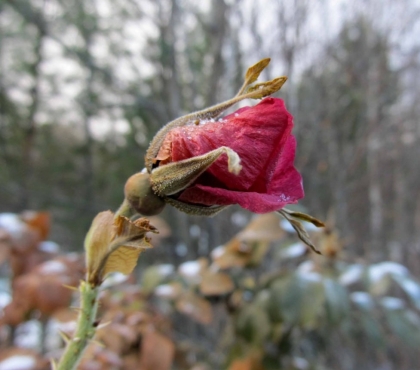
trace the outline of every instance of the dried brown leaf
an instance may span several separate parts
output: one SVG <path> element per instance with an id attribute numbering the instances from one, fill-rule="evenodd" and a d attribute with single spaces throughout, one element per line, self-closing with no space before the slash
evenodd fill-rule
<path id="1" fill-rule="evenodd" d="M 172 365 L 175 351 L 175 345 L 170 339 L 155 331 L 149 331 L 143 334 L 142 340 L 140 358 L 138 368 L 144 370 L 170 370 Z"/>
<path id="2" fill-rule="evenodd" d="M 259 215 L 254 218 L 236 237 L 242 241 L 275 241 L 280 239 L 285 236 L 285 232 L 280 226 L 278 216 L 274 213 L 266 213 L 268 214 Z"/>
<path id="3" fill-rule="evenodd" d="M 202 324 L 206 325 L 211 323 L 213 316 L 212 308 L 209 302 L 205 299 L 191 292 L 189 292 L 177 300 L 176 305 L 176 309 L 180 312 L 188 316 L 192 319 Z"/>
<path id="4" fill-rule="evenodd" d="M 214 296 L 223 295 L 231 292 L 234 288 L 234 284 L 232 280 L 228 274 L 221 272 L 215 272 L 208 270 L 202 275 L 202 279 L 200 285 L 200 290 L 203 295 L 210 296 Z"/>

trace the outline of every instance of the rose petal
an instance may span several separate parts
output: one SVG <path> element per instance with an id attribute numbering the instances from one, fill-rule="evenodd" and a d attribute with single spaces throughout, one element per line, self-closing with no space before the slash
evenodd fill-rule
<path id="1" fill-rule="evenodd" d="M 293 125 L 292 115 L 286 110 L 283 100 L 275 98 L 266 98 L 254 107 L 245 107 L 229 115 L 217 122 L 201 122 L 199 126 L 193 125 L 176 128 L 168 134 L 162 146 L 166 156 L 169 152 L 169 161 L 175 162 L 203 154 L 222 146 L 226 146 L 237 152 L 241 159 L 242 169 L 238 176 L 228 172 L 227 158 L 223 156 L 219 159 L 189 187 L 181 192 L 177 200 L 186 203 L 211 206 L 237 204 L 256 213 L 266 213 L 281 209 L 288 204 L 295 203 L 304 196 L 301 176 L 293 165 L 295 154 L 296 142 L 291 133 Z"/>
<path id="2" fill-rule="evenodd" d="M 275 161 L 274 156 L 281 150 L 290 134 L 293 124 L 292 117 L 287 111 L 282 100 L 273 98 L 266 98 L 257 105 L 246 109 L 242 109 L 224 118 L 219 122 L 208 122 L 204 124 L 180 127 L 173 130 L 169 133 L 162 146 L 168 147 L 167 141 L 170 141 L 172 150 L 172 161 L 175 162 L 203 154 L 222 146 L 227 146 L 236 151 L 241 159 L 243 167 L 239 176 L 229 173 L 226 158 L 221 158 L 209 168 L 208 172 L 223 183 L 229 189 L 242 191 L 250 189 L 255 182 L 270 167 L 270 162 Z"/>
<path id="3" fill-rule="evenodd" d="M 296 142 L 294 137 L 290 136 L 286 144 L 283 149 L 281 157 L 278 161 L 268 184 L 266 192 L 250 191 L 246 192 L 240 191 L 234 191 L 226 189 L 197 184 L 183 191 L 178 200 L 188 203 L 196 203 L 209 206 L 216 204 L 221 205 L 238 204 L 242 207 L 256 213 L 265 213 L 278 210 L 289 204 L 294 204 L 304 196 L 301 174 L 294 168 L 293 163 L 295 154 Z"/>

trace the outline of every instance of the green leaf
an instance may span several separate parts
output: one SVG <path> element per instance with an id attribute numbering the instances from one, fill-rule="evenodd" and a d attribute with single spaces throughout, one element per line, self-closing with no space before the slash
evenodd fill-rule
<path id="1" fill-rule="evenodd" d="M 316 274 L 304 274 L 295 273 L 292 276 L 275 280 L 270 289 L 270 300 L 268 304 L 268 311 L 271 317 L 275 320 L 282 320 L 290 324 L 299 324 L 306 328 L 315 328 L 319 323 L 319 318 L 324 311 L 325 295 L 324 287 L 320 275 Z"/>
<path id="2" fill-rule="evenodd" d="M 325 279 L 324 282 L 325 293 L 326 303 L 326 308 L 327 316 L 330 322 L 336 324 L 347 317 L 349 313 L 350 308 L 349 299 L 349 295 L 346 289 L 341 285 L 335 281 L 331 279 Z"/>
<path id="3" fill-rule="evenodd" d="M 357 317 L 358 322 L 360 322 L 362 326 L 363 330 L 367 336 L 369 341 L 374 344 L 378 347 L 383 347 L 385 344 L 385 335 L 381 327 L 377 321 L 372 315 L 365 312 L 360 312 Z"/>
<path id="4" fill-rule="evenodd" d="M 420 346 L 420 319 L 416 313 L 410 310 L 386 310 L 385 315 L 388 325 L 394 334 L 396 335 L 408 345 L 415 347 Z"/>
<path id="5" fill-rule="evenodd" d="M 420 284 L 412 278 L 409 276 L 398 276 L 394 275 L 393 277 L 395 281 L 396 281 L 409 297 L 413 304 L 414 304 L 416 308 L 420 310 Z"/>
<path id="6" fill-rule="evenodd" d="M 238 334 L 250 343 L 256 344 L 260 344 L 263 342 L 270 332 L 271 325 L 268 316 L 266 312 L 263 308 L 256 304 L 252 304 L 244 307 L 239 314 L 236 324 L 236 329 Z"/>

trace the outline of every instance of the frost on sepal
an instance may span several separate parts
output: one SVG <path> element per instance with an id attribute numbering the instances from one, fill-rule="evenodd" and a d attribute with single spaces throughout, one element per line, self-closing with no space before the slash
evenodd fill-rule
<path id="1" fill-rule="evenodd" d="M 85 239 L 85 243 L 87 274 L 87 281 L 94 286 L 99 286 L 102 282 L 107 274 L 113 272 L 119 272 L 125 274 L 130 274 L 136 266 L 138 257 L 143 250 L 151 247 L 149 240 L 146 236 L 147 232 L 157 233 L 156 228 L 149 224 L 149 220 L 142 218 L 132 221 L 123 216 L 116 216 L 110 211 L 106 211 L 98 214 L 94 219 Z"/>
<path id="2" fill-rule="evenodd" d="M 174 162 L 160 166 L 154 169 L 150 176 L 150 182 L 155 193 L 159 196 L 169 196 L 177 193 L 185 189 L 190 185 L 202 174 L 224 153 L 228 156 L 228 171 L 237 175 L 241 172 L 242 167 L 240 163 L 240 158 L 236 152 L 226 146 L 222 146 L 205 154 L 177 162 Z"/>

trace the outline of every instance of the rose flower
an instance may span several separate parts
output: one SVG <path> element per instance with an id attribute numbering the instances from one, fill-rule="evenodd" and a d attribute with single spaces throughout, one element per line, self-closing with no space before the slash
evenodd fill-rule
<path id="1" fill-rule="evenodd" d="M 228 171 L 227 156 L 221 156 L 202 174 L 190 185 L 173 196 L 177 201 L 189 204 L 209 206 L 238 204 L 242 207 L 256 213 L 265 213 L 279 210 L 288 204 L 295 203 L 304 196 L 301 177 L 293 165 L 296 143 L 291 133 L 293 122 L 292 115 L 286 110 L 283 100 L 275 98 L 265 98 L 256 106 L 243 108 L 221 119 L 215 120 L 203 120 L 173 129 L 167 134 L 155 159 L 159 167 L 164 166 L 168 163 L 174 163 L 205 154 L 220 147 L 229 147 L 240 157 L 242 168 L 237 175 Z"/>
<path id="2" fill-rule="evenodd" d="M 236 204 L 255 213 L 265 213 L 276 211 L 289 219 L 291 217 L 314 221 L 307 216 L 292 214 L 282 207 L 296 202 L 304 196 L 301 177 L 293 165 L 296 143 L 291 133 L 293 126 L 293 119 L 281 99 L 268 97 L 281 88 L 287 78 L 283 76 L 267 82 L 254 84 L 262 70 L 268 65 L 270 59 L 264 59 L 248 69 L 243 86 L 234 98 L 209 108 L 179 118 L 167 124 L 153 138 L 145 157 L 146 169 L 130 177 L 125 186 L 125 200 L 117 213 L 128 216 L 137 213 L 147 216 L 159 213 L 167 203 L 189 214 L 211 216 L 230 205 Z M 247 98 L 254 99 L 264 99 L 255 106 L 242 108 L 220 119 L 221 113 L 238 102 Z"/>

